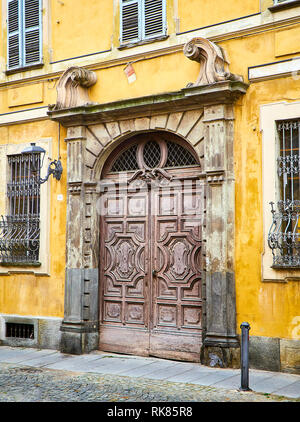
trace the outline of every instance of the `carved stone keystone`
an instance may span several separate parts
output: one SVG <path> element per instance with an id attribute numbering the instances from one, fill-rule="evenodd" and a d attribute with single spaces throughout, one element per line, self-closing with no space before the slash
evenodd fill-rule
<path id="1" fill-rule="evenodd" d="M 92 71 L 87 70 L 83 68 L 77 67 L 70 67 L 65 71 L 61 77 L 57 86 L 57 101 L 55 105 L 50 108 L 53 110 L 57 110 L 86 105 L 93 104 L 89 98 L 88 89 L 96 83 L 97 79 L 96 74 Z"/>
<path id="2" fill-rule="evenodd" d="M 229 70 L 229 64 L 224 51 L 221 47 L 210 41 L 204 38 L 194 38 L 187 43 L 186 43 L 183 50 L 186 57 L 201 64 L 200 72 L 197 81 L 194 83 L 189 83 L 187 87 L 206 85 L 227 80 L 238 81 L 243 81 L 242 76 L 232 74 Z"/>

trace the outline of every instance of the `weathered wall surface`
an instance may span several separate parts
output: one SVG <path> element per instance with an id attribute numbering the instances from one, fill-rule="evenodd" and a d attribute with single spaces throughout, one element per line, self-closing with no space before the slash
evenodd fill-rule
<path id="1" fill-rule="evenodd" d="M 0 270 L 0 312 L 4 314 L 13 314 L 39 316 L 38 315 L 58 317 L 63 316 L 65 258 L 66 194 L 66 170 L 59 181 L 51 180 L 51 194 L 47 203 L 41 205 L 48 208 L 49 232 L 48 249 L 48 256 L 50 263 L 48 274 L 40 276 L 33 273 L 33 269 L 25 268 L 20 273 L 20 268 L 16 269 L 19 273 L 9 272 L 7 268 L 2 266 Z M 0 127 L 1 139 L 1 144 L 15 145 L 40 141 L 44 138 L 51 139 L 53 156 L 57 157 L 58 126 L 56 122 L 44 121 Z M 64 169 L 66 169 L 66 148 L 64 142 L 61 142 L 60 154 Z M 3 189 L 1 197 L 1 214 L 5 214 L 5 189 Z M 46 172 L 46 166 L 43 167 L 42 178 Z M 63 200 L 58 200 L 58 195 L 63 195 Z M 46 226 L 47 222 L 42 220 L 41 225 Z M 60 135 L 64 137 L 64 130 Z"/>
<path id="2" fill-rule="evenodd" d="M 67 68 L 73 65 L 86 67 L 97 74 L 97 82 L 90 90 L 90 97 L 93 102 L 103 103 L 180 90 L 190 82 L 195 82 L 199 73 L 199 63 L 187 60 L 182 51 L 184 43 L 195 36 L 207 37 L 223 47 L 230 63 L 230 72 L 243 76 L 247 83 L 249 67 L 296 58 L 299 54 L 299 37 L 300 30 L 299 15 L 289 9 L 273 15 L 267 8 L 273 4 L 271 0 L 215 1 L 212 14 L 211 1 L 201 0 L 180 0 L 168 1 L 167 8 L 169 38 L 165 40 L 123 50 L 119 49 L 119 32 L 118 1 L 90 0 L 88 9 L 84 0 L 44 1 L 44 27 L 43 34 L 44 68 L 8 75 L 2 72 L 0 78 L 0 145 L 30 143 L 46 138 L 52 138 L 53 158 L 56 158 L 58 143 L 58 124 L 45 119 L 47 105 L 56 103 L 56 87 L 58 79 Z M 237 309 L 237 333 L 241 322 L 248 321 L 251 326 L 250 334 L 254 337 L 279 338 L 295 341 L 300 339 L 299 322 L 300 281 L 276 282 L 262 280 L 263 220 L 262 137 L 260 130 L 260 107 L 265 104 L 284 101 L 291 102 L 300 100 L 299 76 L 281 75 L 251 82 L 246 95 L 239 99 L 234 108 L 235 212 L 235 274 Z M 0 313 L 26 315 L 63 316 L 64 302 L 66 213 L 67 144 L 63 142 L 67 132 L 62 127 L 60 148 L 64 170 L 61 182 L 51 180 L 51 192 L 49 202 L 49 247 L 50 270 L 48 275 L 42 276 L 26 273 L 0 275 Z M 128 62 L 133 62 L 137 80 L 130 85 L 123 70 Z M 2 40 L 6 39 L 6 17 L 3 7 L 0 11 L 2 24 Z M 2 69 L 6 67 L 6 45 L 3 41 L 0 51 Z M 5 188 L 0 186 L 0 213 L 5 214 L 4 203 Z M 219 23 L 234 20 L 229 28 Z M 282 343 L 287 357 L 292 354 Z M 57 194 L 63 194 L 63 201 L 57 201 Z M 198 28 L 202 30 L 180 34 Z"/>
<path id="3" fill-rule="evenodd" d="M 242 321 L 248 321 L 251 326 L 251 335 L 294 339 L 299 338 L 299 331 L 294 328 L 299 327 L 300 291 L 300 281 L 276 282 L 262 282 L 262 265 L 261 258 L 263 251 L 263 212 L 262 171 L 262 140 L 259 121 L 260 111 L 259 106 L 270 102 L 291 101 L 299 98 L 300 92 L 299 80 L 291 77 L 257 83 L 250 86 L 245 97 L 239 100 L 240 104 L 236 106 L 235 147 L 236 204 L 236 261 L 237 309 L 238 327 Z"/>

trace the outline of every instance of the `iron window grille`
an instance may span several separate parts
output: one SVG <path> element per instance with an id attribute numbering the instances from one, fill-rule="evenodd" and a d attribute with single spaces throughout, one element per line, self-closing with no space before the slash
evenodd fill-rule
<path id="1" fill-rule="evenodd" d="M 17 155 L 9 156 L 8 160 L 10 175 L 10 179 L 7 185 L 7 193 L 9 214 L 5 216 L 2 215 L 0 221 L 0 260 L 1 264 L 17 265 L 34 264 L 39 265 L 40 229 L 40 186 L 38 182 L 39 174 L 35 175 L 34 171 L 40 168 L 40 153 L 27 156 L 23 155 Z"/>
<path id="2" fill-rule="evenodd" d="M 137 150 L 137 145 L 133 145 L 133 146 L 129 148 L 116 160 L 111 169 L 111 172 L 116 172 L 129 171 L 133 170 L 138 169 L 138 164 L 136 156 Z"/>
<path id="3" fill-rule="evenodd" d="M 280 196 L 276 209 L 275 204 L 271 201 L 272 224 L 269 231 L 268 239 L 268 243 L 273 255 L 273 268 L 285 268 L 300 268 L 300 178 L 300 120 L 278 122 L 277 127 L 279 138 L 280 153 L 277 159 L 277 172 L 279 180 Z"/>
<path id="4" fill-rule="evenodd" d="M 138 155 L 138 148 L 137 144 L 132 145 L 120 154 L 116 159 L 112 165 L 110 171 L 112 173 L 131 171 L 143 168 L 143 164 L 149 168 L 153 169 L 154 168 L 160 166 L 162 155 L 161 146 L 156 141 L 150 139 L 143 147 L 142 157 L 143 157 L 142 163 L 139 164 Z M 164 168 L 186 167 L 199 165 L 197 161 L 191 152 L 178 143 L 170 141 L 162 141 L 163 148 L 166 150 L 166 159 L 162 166 Z"/>
<path id="5" fill-rule="evenodd" d="M 34 326 L 33 324 L 15 323 L 6 323 L 6 337 L 9 338 L 21 338 L 34 339 Z"/>

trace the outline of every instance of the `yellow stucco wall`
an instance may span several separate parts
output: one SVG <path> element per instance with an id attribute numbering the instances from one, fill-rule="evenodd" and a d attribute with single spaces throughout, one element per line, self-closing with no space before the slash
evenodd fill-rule
<path id="1" fill-rule="evenodd" d="M 270 102 L 300 100 L 299 80 L 287 77 L 251 84 L 245 96 L 235 106 L 236 123 L 235 128 L 236 225 L 236 284 L 237 306 L 237 331 L 241 322 L 247 320 L 251 325 L 251 334 L 272 337 L 294 338 L 295 319 L 299 314 L 300 282 L 268 283 L 261 281 L 261 256 L 263 243 L 261 135 L 259 131 L 259 106 Z M 89 0 L 89 9 L 83 0 L 49 1 L 52 17 L 48 30 L 49 44 L 44 38 L 45 66 L 38 72 L 24 72 L 23 77 L 33 77 L 25 82 L 16 78 L 14 83 L 0 85 L 0 114 L 54 104 L 56 99 L 55 78 L 74 62 L 70 61 L 63 63 L 59 71 L 47 62 L 47 57 L 54 61 L 110 49 L 113 35 L 113 41 L 116 48 L 118 37 L 118 16 L 112 6 L 118 2 L 103 0 Z M 51 216 L 50 245 L 51 265 L 50 276 L 37 277 L 33 275 L 18 274 L 0 277 L 0 312 L 25 315 L 63 316 L 65 255 L 66 169 L 66 144 L 61 141 L 61 151 L 64 173 L 60 182 L 51 181 Z M 186 59 L 181 50 L 148 59 L 146 55 L 133 64 L 137 77 L 136 83 L 129 84 L 124 73 L 124 68 L 128 60 L 123 53 L 114 48 L 110 55 L 104 58 L 109 61 L 109 67 L 89 64 L 91 69 L 97 73 L 98 82 L 90 91 L 91 100 L 101 103 L 177 90 L 196 80 L 199 72 L 199 64 Z M 242 75 L 247 82 L 248 67 L 276 61 L 279 55 L 285 58 L 294 57 L 297 51 L 286 39 L 291 35 L 278 29 L 269 28 L 218 42 L 226 51 L 229 59 L 231 72 Z M 178 9 L 179 30 L 185 31 L 257 13 L 260 2 L 256 0 L 215 1 L 212 13 L 210 0 L 178 0 L 176 9 L 175 2 L 168 1 L 169 34 L 174 37 L 175 26 L 174 13 Z M 53 137 L 53 150 L 57 152 L 57 123 L 44 121 L 0 127 L 0 140 L 1 144 L 33 142 L 39 139 Z M 298 34 L 300 26 L 293 24 L 287 30 Z M 57 203 L 57 196 L 61 192 L 64 196 L 64 202 Z M 5 50 L 3 46 L 1 62 L 5 64 Z M 266 0 L 261 4 L 269 6 L 272 2 Z M 47 74 L 55 72 L 54 79 Z M 13 77 L 8 77 L 6 81 L 14 81 Z M 133 53 L 128 48 L 128 56 Z M 66 133 L 62 130 L 62 139 Z M 157 47 L 153 43 L 152 50 Z M 119 62 L 111 62 L 119 58 Z"/>
<path id="2" fill-rule="evenodd" d="M 262 282 L 262 267 L 261 256 L 263 251 L 262 156 L 262 138 L 259 128 L 259 109 L 260 105 L 278 101 L 300 99 L 300 82 L 292 78 L 281 78 L 281 79 L 266 81 L 254 84 L 249 87 L 247 94 L 235 107 L 236 122 L 235 129 L 235 166 L 236 188 L 236 239 L 235 243 L 236 251 L 235 255 L 237 308 L 237 329 L 243 321 L 249 322 L 251 327 L 251 335 L 288 338 L 293 339 L 298 338 L 295 330 L 300 323 L 300 283 L 296 281 L 288 281 L 287 283 L 269 282 Z"/>
<path id="3" fill-rule="evenodd" d="M 50 267 L 50 276 L 39 276 L 32 274 L 13 274 L 0 276 L 0 313 L 39 316 L 48 316 L 63 317 L 64 295 L 65 250 L 66 200 L 66 147 L 64 142 L 61 142 L 60 154 L 64 170 L 61 181 L 51 180 L 51 194 L 49 206 L 50 214 L 50 236 L 49 243 Z M 44 138 L 52 138 L 53 145 L 52 149 L 56 159 L 58 132 L 57 123 L 46 121 L 34 122 L 8 126 L 0 127 L 0 135 L 1 143 L 6 144 L 15 144 L 28 142 L 36 142 Z M 57 201 L 57 195 L 63 194 L 63 201 Z M 65 136 L 65 130 L 61 130 L 62 140 Z M 42 173 L 43 178 L 46 173 L 45 164 Z M 1 209 L 1 213 L 5 213 L 5 209 Z"/>
<path id="4" fill-rule="evenodd" d="M 52 34 L 51 39 L 52 43 L 52 61 L 56 61 L 87 54 L 89 54 L 110 49 L 112 40 L 114 23 L 113 14 L 113 1 L 101 0 L 89 0 L 83 4 L 82 0 L 65 0 L 63 1 L 51 0 L 51 30 Z"/>
<path id="5" fill-rule="evenodd" d="M 179 26 L 180 32 L 182 32 L 204 27 L 231 20 L 256 13 L 259 13 L 260 9 L 260 0 L 235 0 L 233 1 L 215 0 L 211 2 L 204 0 L 178 0 L 178 8 Z"/>

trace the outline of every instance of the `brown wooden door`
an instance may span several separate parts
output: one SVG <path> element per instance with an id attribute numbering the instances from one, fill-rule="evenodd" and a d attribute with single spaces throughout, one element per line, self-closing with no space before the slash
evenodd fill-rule
<path id="1" fill-rule="evenodd" d="M 199 361 L 200 357 L 201 337 L 201 312 L 202 308 L 201 289 L 201 274 L 202 262 L 201 233 L 203 213 L 202 208 L 203 193 L 199 180 L 185 179 L 172 181 L 167 187 L 152 190 L 151 195 L 155 211 L 152 215 L 152 231 L 153 247 L 151 291 L 150 324 L 150 354 L 162 357 L 183 360 Z"/>
<path id="2" fill-rule="evenodd" d="M 101 219 L 101 270 L 100 274 L 101 298 L 100 350 L 143 355 L 149 355 L 182 360 L 199 361 L 201 344 L 201 311 L 202 307 L 201 290 L 201 247 L 203 208 L 203 192 L 198 180 L 192 178 L 180 179 L 173 173 L 173 180 L 167 184 L 145 183 L 137 192 L 131 193 L 130 185 L 111 192 L 107 192 L 103 201 L 104 214 Z"/>
<path id="3" fill-rule="evenodd" d="M 200 355 L 202 326 L 201 321 L 202 299 L 201 294 L 202 258 L 202 232 L 204 209 L 204 196 L 203 185 L 199 178 L 201 171 L 200 162 L 189 145 L 170 133 L 156 131 L 137 135 L 119 147 L 106 163 L 103 174 L 108 184 L 102 196 L 102 211 L 100 237 L 100 350 L 143 355 L 150 355 L 183 360 L 200 361 Z"/>
<path id="4" fill-rule="evenodd" d="M 118 188 L 110 190 L 103 196 L 102 203 L 103 216 L 101 217 L 100 274 L 101 307 L 100 312 L 100 350 L 145 355 L 149 355 L 149 292 L 150 270 L 149 254 L 150 249 L 149 238 L 149 223 L 148 212 L 149 200 L 148 187 L 136 194 L 131 194 L 126 187 L 122 189 Z"/>

